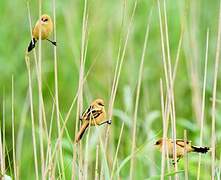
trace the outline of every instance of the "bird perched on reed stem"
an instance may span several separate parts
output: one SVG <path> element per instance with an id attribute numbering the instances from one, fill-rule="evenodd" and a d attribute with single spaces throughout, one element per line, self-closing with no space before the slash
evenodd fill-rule
<path id="1" fill-rule="evenodd" d="M 29 42 L 28 51 L 29 53 L 35 46 L 37 42 L 40 39 L 40 35 L 42 40 L 46 40 L 50 42 L 51 43 L 56 46 L 56 42 L 52 41 L 49 39 L 48 38 L 53 30 L 53 24 L 52 20 L 50 16 L 46 14 L 42 15 L 40 19 L 39 19 L 35 25 L 35 26 L 32 31 L 32 39 L 30 43 Z M 40 33 L 41 31 L 41 35 Z"/>
<path id="2" fill-rule="evenodd" d="M 77 134 L 75 141 L 75 142 L 79 142 L 87 128 L 90 126 L 88 125 L 92 126 L 99 125 L 99 126 L 106 123 L 109 124 L 111 124 L 111 120 L 109 120 L 105 121 L 106 117 L 106 113 L 104 105 L 104 101 L 101 99 L 98 99 L 94 100 L 84 113 L 82 115 L 80 118 L 80 119 L 82 122 L 82 124 L 78 133 Z"/>
<path id="3" fill-rule="evenodd" d="M 193 152 L 202 153 L 206 153 L 211 149 L 208 147 L 202 147 L 191 145 L 191 141 L 187 141 L 180 139 L 178 139 L 175 141 L 176 145 L 176 149 L 177 163 L 186 153 Z M 174 141 L 171 139 L 166 139 L 165 142 L 166 147 L 168 151 L 169 157 L 169 158 L 173 158 L 173 149 Z M 163 139 L 159 139 L 155 144 L 155 145 L 162 153 L 163 149 Z"/>

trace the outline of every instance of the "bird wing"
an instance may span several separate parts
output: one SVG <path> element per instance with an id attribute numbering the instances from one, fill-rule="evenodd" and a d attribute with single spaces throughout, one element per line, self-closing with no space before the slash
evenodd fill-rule
<path id="1" fill-rule="evenodd" d="M 176 142 L 177 145 L 181 147 L 185 147 L 185 141 L 181 139 L 177 139 Z M 191 141 L 186 141 L 187 146 Z"/>
<path id="2" fill-rule="evenodd" d="M 92 106 L 88 106 L 90 107 L 83 112 L 81 118 L 80 116 L 80 120 L 86 119 L 88 115 L 92 108 Z"/>
<path id="3" fill-rule="evenodd" d="M 101 115 L 102 114 L 102 110 L 94 110 L 90 111 L 86 119 L 86 120 L 90 121 L 91 119 L 95 119 Z"/>
<path id="4" fill-rule="evenodd" d="M 96 119 L 99 115 L 100 116 L 101 113 L 102 115 L 102 110 L 94 109 L 93 108 L 91 105 L 82 115 L 80 118 L 80 120 L 84 120 L 82 119 L 87 120 L 88 120 L 88 121 L 92 119 Z"/>

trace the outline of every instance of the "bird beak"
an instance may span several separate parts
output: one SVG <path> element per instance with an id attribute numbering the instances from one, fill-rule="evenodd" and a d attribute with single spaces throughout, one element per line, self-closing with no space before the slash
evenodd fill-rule
<path id="1" fill-rule="evenodd" d="M 40 22 L 42 25 L 47 23 L 45 22 L 41 20 L 40 19 Z"/>

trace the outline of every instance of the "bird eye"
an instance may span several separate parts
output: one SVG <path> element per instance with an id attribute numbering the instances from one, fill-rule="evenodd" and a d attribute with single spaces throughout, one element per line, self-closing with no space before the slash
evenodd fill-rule
<path id="1" fill-rule="evenodd" d="M 105 105 L 103 104 L 100 102 L 99 101 L 98 105 L 103 106 Z"/>
<path id="2" fill-rule="evenodd" d="M 158 140 L 155 144 L 155 145 L 159 145 L 160 143 Z"/>
<path id="3" fill-rule="evenodd" d="M 41 21 L 46 22 L 49 20 L 46 18 L 47 19 L 41 18 Z"/>

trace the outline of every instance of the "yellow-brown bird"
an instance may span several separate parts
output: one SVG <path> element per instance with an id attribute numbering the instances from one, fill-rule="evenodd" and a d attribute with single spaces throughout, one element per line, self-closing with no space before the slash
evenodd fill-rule
<path id="1" fill-rule="evenodd" d="M 111 120 L 109 120 L 105 121 L 106 117 L 106 113 L 104 105 L 104 101 L 101 99 L 97 99 L 93 101 L 89 107 L 82 115 L 80 118 L 81 122 L 82 120 L 82 125 L 78 133 L 77 132 L 76 140 L 74 141 L 79 142 L 83 135 L 86 130 L 89 126 L 90 125 L 92 126 L 99 125 L 99 126 L 106 123 L 109 124 L 111 124 Z"/>
<path id="2" fill-rule="evenodd" d="M 29 52 L 34 48 L 36 43 L 39 39 L 40 38 L 39 35 L 41 29 L 41 38 L 42 40 L 46 40 L 50 42 L 54 45 L 56 46 L 56 42 L 52 41 L 49 39 L 48 38 L 53 30 L 53 24 L 52 20 L 50 16 L 46 14 L 45 14 L 41 16 L 40 20 L 38 20 L 33 29 L 32 34 L 32 39 L 28 47 L 28 52 Z"/>
<path id="3" fill-rule="evenodd" d="M 208 147 L 203 147 L 195 146 L 191 145 L 191 141 L 185 141 L 181 139 L 178 139 L 175 141 L 176 145 L 176 149 L 177 163 L 186 153 L 193 152 L 202 153 L 206 153 L 211 149 Z M 166 146 L 168 151 L 169 157 L 169 158 L 173 158 L 173 146 L 174 141 L 171 139 L 166 139 Z M 155 144 L 156 147 L 162 152 L 163 148 L 162 150 L 163 143 L 163 139 L 159 139 Z"/>

